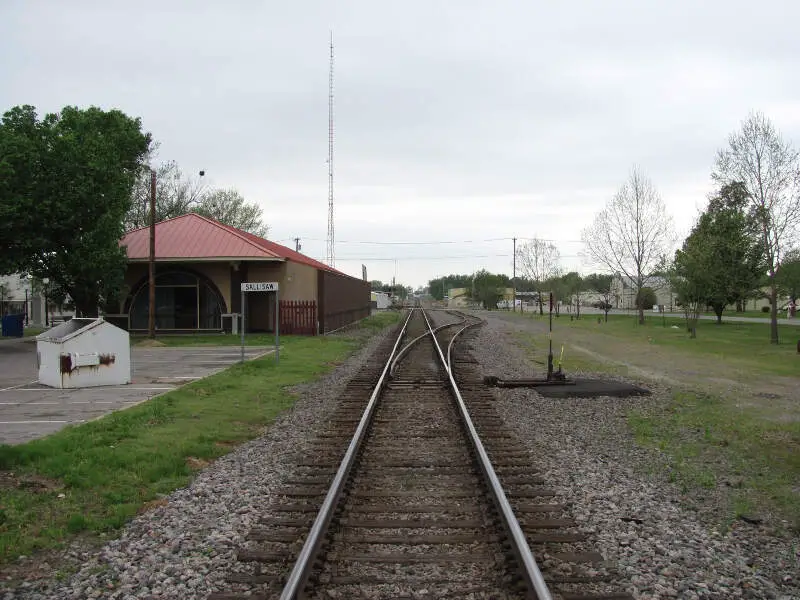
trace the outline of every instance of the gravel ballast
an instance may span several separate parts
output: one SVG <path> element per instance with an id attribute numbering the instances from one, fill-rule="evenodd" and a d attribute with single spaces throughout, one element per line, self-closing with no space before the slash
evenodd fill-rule
<path id="1" fill-rule="evenodd" d="M 546 399 L 531 389 L 520 388 L 496 391 L 498 409 L 505 419 L 539 456 L 543 477 L 571 502 L 573 515 L 585 531 L 591 532 L 600 551 L 629 582 L 628 591 L 641 600 L 658 598 L 713 599 L 739 598 L 793 600 L 800 598 L 800 540 L 777 536 L 765 527 L 736 521 L 724 535 L 687 505 L 674 485 L 643 473 L 647 465 L 658 467 L 660 461 L 653 451 L 637 448 L 627 427 L 626 414 L 632 407 L 647 410 L 670 401 L 670 390 L 662 384 L 647 384 L 653 395 L 640 398 Z M 541 376 L 543 366 L 530 363 L 524 350 L 515 345 L 510 334 L 524 326 L 483 314 L 487 321 L 471 344 L 484 375 L 514 378 Z"/>
<path id="2" fill-rule="evenodd" d="M 652 452 L 634 446 L 624 416 L 631 407 L 650 407 L 669 400 L 668 388 L 649 385 L 654 394 L 648 398 L 608 399 L 546 399 L 527 389 L 496 390 L 498 411 L 538 455 L 543 476 L 571 502 L 573 516 L 629 584 L 628 590 L 638 599 L 672 598 L 701 599 L 747 598 L 800 599 L 798 564 L 800 541 L 773 536 L 766 527 L 738 522 L 724 534 L 715 530 L 708 521 L 685 506 L 678 489 L 666 482 L 643 474 L 641 466 L 653 461 Z M 31 582 L 25 587 L 0 591 L 0 598 L 47 599 L 122 598 L 202 599 L 221 588 L 226 572 L 236 569 L 236 550 L 293 467 L 297 450 L 307 443 L 331 412 L 342 389 L 386 335 L 386 331 L 372 339 L 344 364 L 317 382 L 298 388 L 299 400 L 267 430 L 264 436 L 241 446 L 199 473 L 191 485 L 170 495 L 165 505 L 140 515 L 128 525 L 120 536 L 97 551 L 67 550 L 83 565 L 72 577 Z M 509 335 L 516 326 L 490 315 L 473 342 L 473 352 L 484 374 L 512 377 L 531 377 L 531 364 Z"/>

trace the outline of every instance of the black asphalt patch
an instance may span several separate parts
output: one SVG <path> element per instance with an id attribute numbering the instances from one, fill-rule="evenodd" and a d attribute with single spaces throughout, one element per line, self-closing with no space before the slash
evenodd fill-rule
<path id="1" fill-rule="evenodd" d="M 591 398 L 604 396 L 622 398 L 634 396 L 648 396 L 651 392 L 647 389 L 623 382 L 597 379 L 570 379 L 576 384 L 572 385 L 551 385 L 535 387 L 536 391 L 543 396 L 551 398 Z"/>

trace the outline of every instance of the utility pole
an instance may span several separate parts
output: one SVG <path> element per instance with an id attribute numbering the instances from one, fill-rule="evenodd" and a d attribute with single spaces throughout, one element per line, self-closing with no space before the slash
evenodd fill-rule
<path id="1" fill-rule="evenodd" d="M 335 264 L 334 216 L 334 167 L 333 163 L 334 157 L 334 93 L 333 89 L 334 81 L 334 56 L 333 35 L 331 30 L 330 47 L 329 88 L 329 128 L 328 181 L 329 185 L 328 204 L 328 228 L 326 250 L 326 260 L 329 267 L 333 268 Z"/>
<path id="2" fill-rule="evenodd" d="M 301 248 L 300 239 L 299 237 L 294 237 L 296 238 L 293 238 L 296 244 L 296 249 L 295 247 L 296 252 L 300 252 Z"/>
<path id="3" fill-rule="evenodd" d="M 149 304 L 148 337 L 155 340 L 155 247 L 156 231 L 155 227 L 156 223 L 156 171 L 151 168 L 150 221 L 150 236 L 149 259 Z"/>
<path id="4" fill-rule="evenodd" d="M 512 304 L 512 312 L 516 312 L 516 237 L 513 237 L 513 264 L 512 287 L 513 291 Z"/>

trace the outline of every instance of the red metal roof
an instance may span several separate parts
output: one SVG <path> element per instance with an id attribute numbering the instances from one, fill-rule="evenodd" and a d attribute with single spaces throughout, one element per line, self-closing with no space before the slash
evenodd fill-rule
<path id="1" fill-rule="evenodd" d="M 181 260 L 238 259 L 263 260 L 288 260 L 311 266 L 318 269 L 344 274 L 324 264 L 287 247 L 194 213 L 190 213 L 156 223 L 156 260 L 177 259 Z M 120 242 L 120 246 L 126 246 L 128 258 L 132 260 L 145 260 L 149 258 L 149 226 L 129 231 Z"/>

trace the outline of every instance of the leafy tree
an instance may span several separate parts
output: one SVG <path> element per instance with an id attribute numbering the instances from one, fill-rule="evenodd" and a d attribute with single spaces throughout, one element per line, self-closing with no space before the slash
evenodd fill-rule
<path id="1" fill-rule="evenodd" d="M 704 260 L 697 259 L 693 264 L 708 271 L 698 274 L 687 273 L 684 263 L 682 274 L 697 281 L 703 281 L 705 287 L 702 291 L 707 305 L 711 306 L 717 317 L 717 322 L 721 323 L 722 312 L 727 305 L 742 303 L 758 284 L 764 268 L 763 259 L 763 246 L 750 218 L 745 211 L 748 202 L 746 190 L 740 182 L 723 185 L 718 195 L 712 198 L 690 234 L 685 250 L 706 255 Z"/>
<path id="2" fill-rule="evenodd" d="M 636 303 L 637 307 L 640 307 L 645 310 L 650 310 L 657 302 L 657 296 L 654 290 L 650 287 L 644 286 L 637 292 Z"/>
<path id="3" fill-rule="evenodd" d="M 668 273 L 668 278 L 671 288 L 676 294 L 678 303 L 683 309 L 687 329 L 690 333 L 691 338 L 696 338 L 696 325 L 701 311 L 705 303 L 705 291 L 707 284 L 703 278 L 704 272 L 702 267 L 707 264 L 707 258 L 692 245 L 687 238 L 683 245 L 682 249 L 676 251 L 674 262 Z"/>
<path id="4" fill-rule="evenodd" d="M 491 273 L 485 270 L 480 270 L 474 274 L 474 284 L 469 293 L 470 297 L 474 300 L 481 303 L 485 309 L 490 310 L 496 308 L 498 301 L 503 297 L 503 288 L 508 286 L 508 277 L 501 275 Z"/>
<path id="5" fill-rule="evenodd" d="M 558 317 L 560 314 L 560 306 L 559 301 L 566 302 L 571 294 L 569 283 L 563 276 L 559 275 L 548 278 L 542 286 L 546 292 L 540 294 L 540 307 L 543 307 L 549 303 L 549 296 L 548 291 L 553 293 L 553 311 Z"/>
<path id="6" fill-rule="evenodd" d="M 7 313 L 6 306 L 6 299 L 10 294 L 10 287 L 5 283 L 0 283 L 0 315 L 4 315 Z"/>
<path id="7" fill-rule="evenodd" d="M 606 322 L 608 319 L 608 313 L 611 307 L 612 288 L 613 276 L 611 275 L 593 273 L 585 277 L 584 281 L 587 289 L 593 290 L 600 294 L 603 298 L 603 307 Z"/>
<path id="8" fill-rule="evenodd" d="M 580 319 L 580 302 L 581 294 L 585 289 L 585 282 L 578 272 L 572 271 L 561 277 L 571 302 L 573 297 L 575 298 L 576 314 L 576 318 Z"/>
<path id="9" fill-rule="evenodd" d="M 718 152 L 712 178 L 722 185 L 741 182 L 749 201 L 750 214 L 757 225 L 762 244 L 766 269 L 769 277 L 771 312 L 770 339 L 772 343 L 779 343 L 777 320 L 778 298 L 778 282 L 776 278 L 786 250 L 790 247 L 797 234 L 797 227 L 800 222 L 800 177 L 800 153 L 789 142 L 785 141 L 770 121 L 762 113 L 752 112 L 742 124 L 740 130 L 730 135 L 728 146 Z"/>
<path id="10" fill-rule="evenodd" d="M 471 288 L 473 278 L 472 274 L 459 275 L 455 274 L 445 276 L 434 279 L 428 281 L 428 286 L 432 297 L 437 300 L 443 300 L 444 296 L 447 295 L 449 289 L 456 288 Z"/>
<path id="11" fill-rule="evenodd" d="M 800 294 L 800 249 L 795 249 L 786 253 L 781 266 L 776 275 L 776 279 L 780 289 L 784 293 L 788 295 L 790 299 L 796 303 Z"/>
<path id="12" fill-rule="evenodd" d="M 117 110 L 105 111 L 95 107 L 84 109 L 65 107 L 59 114 L 48 114 L 40 121 L 33 106 L 14 107 L 5 114 L 0 125 L 0 235 L 11 241 L 9 253 L 3 253 L 1 268 L 4 272 L 25 271 L 37 277 L 50 279 L 54 297 L 70 296 L 79 315 L 96 315 L 98 306 L 110 301 L 121 289 L 127 262 L 124 249 L 118 246 L 124 231 L 124 219 L 131 202 L 131 191 L 150 143 L 150 136 L 141 131 L 141 122 Z"/>
<path id="13" fill-rule="evenodd" d="M 265 238 L 268 233 L 268 227 L 262 223 L 262 210 L 256 203 L 247 203 L 238 191 L 232 188 L 215 190 L 202 196 L 192 211 L 225 224 Z"/>
<path id="14" fill-rule="evenodd" d="M 654 277 L 661 264 L 661 259 L 667 252 L 672 242 L 672 221 L 660 196 L 650 180 L 634 167 L 627 181 L 607 204 L 604 210 L 597 214 L 594 223 L 582 231 L 582 238 L 592 258 L 612 271 L 619 271 L 633 282 L 637 293 Z M 644 309 L 640 304 L 638 308 L 640 324 L 644 324 Z"/>
<path id="15" fill-rule="evenodd" d="M 236 189 L 207 189 L 199 179 L 185 176 L 175 161 L 168 161 L 156 169 L 156 218 L 157 222 L 192 212 L 198 213 L 230 226 L 264 237 L 268 234 L 268 227 L 262 221 L 262 210 L 256 203 L 248 203 Z M 150 222 L 151 173 L 149 167 L 142 167 L 138 174 L 132 193 L 132 202 L 125 218 L 126 230 L 148 226 Z"/>
<path id="16" fill-rule="evenodd" d="M 522 275 L 535 283 L 535 289 L 539 294 L 540 315 L 543 314 L 543 295 L 547 286 L 544 283 L 560 276 L 560 268 L 559 264 L 560 254 L 555 245 L 537 238 L 533 238 L 517 249 L 517 257 Z"/>

